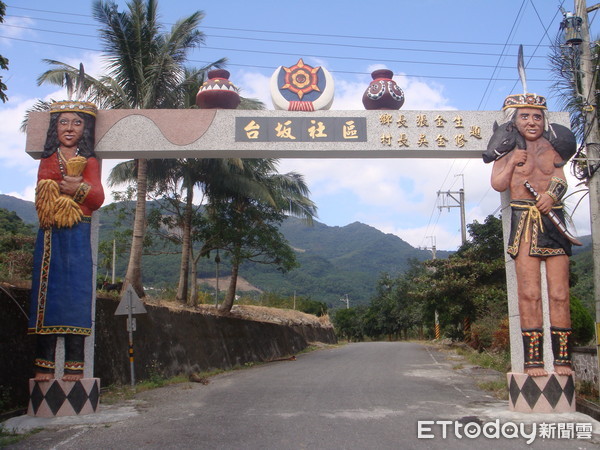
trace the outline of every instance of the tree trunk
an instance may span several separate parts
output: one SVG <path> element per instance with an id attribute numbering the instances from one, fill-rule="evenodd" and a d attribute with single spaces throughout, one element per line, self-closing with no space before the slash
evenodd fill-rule
<path id="1" fill-rule="evenodd" d="M 232 259 L 231 274 L 231 278 L 225 298 L 222 304 L 220 305 L 219 310 L 228 314 L 232 309 L 235 298 L 236 289 L 237 285 L 237 280 L 239 271 L 240 261 L 238 257 L 234 256 Z"/>
<path id="2" fill-rule="evenodd" d="M 193 206 L 193 188 L 188 188 L 187 190 L 185 210 L 183 218 L 182 235 L 182 254 L 181 258 L 179 279 L 176 297 L 177 300 L 182 303 L 186 303 L 188 294 L 190 257 L 191 235 L 191 225 Z"/>
<path id="3" fill-rule="evenodd" d="M 198 256 L 194 257 L 193 253 L 194 252 L 190 251 L 191 269 L 191 274 L 192 282 L 190 288 L 189 302 L 187 303 L 191 306 L 196 306 L 198 303 L 198 291 L 197 278 L 198 280 L 197 273 L 197 266 L 200 256 L 200 251 Z"/>
<path id="4" fill-rule="evenodd" d="M 123 286 L 123 291 L 131 284 L 135 291 L 140 298 L 145 296 L 142 280 L 142 272 L 141 267 L 143 248 L 146 226 L 146 206 L 147 184 L 147 159 L 140 159 L 136 161 L 138 165 L 137 176 L 137 195 L 135 215 L 133 227 L 133 232 L 129 262 Z"/>

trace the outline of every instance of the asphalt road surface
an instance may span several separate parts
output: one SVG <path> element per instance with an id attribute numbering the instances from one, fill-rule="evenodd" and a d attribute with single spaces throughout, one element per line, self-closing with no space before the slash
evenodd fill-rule
<path id="1" fill-rule="evenodd" d="M 90 416 L 87 423 L 50 420 L 43 430 L 8 448 L 23 449 L 420 449 L 505 448 L 572 449 L 599 448 L 600 424 L 588 416 L 578 413 L 555 415 L 509 413 L 507 402 L 496 400 L 476 386 L 476 382 L 485 378 L 487 372 L 464 364 L 452 353 L 416 343 L 394 342 L 352 343 L 298 355 L 297 360 L 270 363 L 213 377 L 208 385 L 184 383 L 141 393 L 127 404 L 101 406 L 102 412 Z M 557 434 L 562 422 L 562 437 L 542 438 L 543 421 Z M 574 432 L 576 424 L 585 424 L 581 434 Z"/>

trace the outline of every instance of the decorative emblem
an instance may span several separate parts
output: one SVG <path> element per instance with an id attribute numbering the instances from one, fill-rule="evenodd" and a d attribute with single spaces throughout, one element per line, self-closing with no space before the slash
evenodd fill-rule
<path id="1" fill-rule="evenodd" d="M 304 95 L 313 91 L 320 91 L 320 90 L 317 84 L 318 81 L 317 74 L 321 67 L 314 68 L 304 63 L 301 58 L 293 67 L 282 67 L 285 72 L 285 83 L 280 89 L 287 89 L 299 96 L 297 97 L 301 100 Z"/>
<path id="2" fill-rule="evenodd" d="M 307 64 L 300 58 L 297 63 L 289 67 L 279 66 L 271 77 L 271 94 L 275 109 L 295 111 L 312 111 L 330 108 L 333 101 L 334 87 L 333 79 L 327 70 L 322 67 L 313 67 Z"/>

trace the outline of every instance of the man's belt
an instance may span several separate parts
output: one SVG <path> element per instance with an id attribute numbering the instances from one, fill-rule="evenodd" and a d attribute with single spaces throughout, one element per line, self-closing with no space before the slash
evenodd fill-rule
<path id="1" fill-rule="evenodd" d="M 554 211 L 550 210 L 550 211 L 547 215 L 551 222 L 556 226 L 560 233 L 570 241 L 573 245 L 582 246 L 583 244 L 575 237 L 568 231 L 565 225 L 561 220 L 559 216 Z M 540 197 L 536 190 L 532 187 L 528 181 L 524 181 L 524 185 L 532 194 L 536 200 Z"/>

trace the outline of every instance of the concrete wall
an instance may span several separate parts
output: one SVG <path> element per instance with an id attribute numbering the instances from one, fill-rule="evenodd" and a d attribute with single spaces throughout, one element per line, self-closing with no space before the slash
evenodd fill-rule
<path id="1" fill-rule="evenodd" d="M 25 314 L 29 314 L 29 296 L 30 290 L 18 289 L 5 290 L 3 286 L 0 290 L 0 405 L 2 410 L 6 410 L 27 405 L 29 395 L 28 390 L 28 380 L 33 374 L 33 361 L 35 349 L 35 338 L 27 335 L 27 319 Z"/>
<path id="2" fill-rule="evenodd" d="M 596 387 L 598 384 L 598 362 L 596 348 L 594 347 L 575 347 L 573 350 L 573 364 L 576 375 L 575 380 L 579 382 L 586 381 L 592 383 Z"/>
<path id="3" fill-rule="evenodd" d="M 267 361 L 296 353 L 306 347 L 312 341 L 335 343 L 336 338 L 332 328 L 292 327 L 269 323 L 249 321 L 235 318 L 211 316 L 184 311 L 177 311 L 146 305 L 148 313 L 135 316 L 137 329 L 133 334 L 134 355 L 136 379 L 143 379 L 158 373 L 167 376 L 201 371 L 217 368 L 230 368 L 250 362 Z M 104 385 L 115 383 L 127 383 L 130 379 L 130 366 L 128 354 L 128 333 L 126 329 L 126 316 L 113 316 L 118 302 L 105 299 L 98 299 L 97 312 L 95 370 Z"/>
<path id="4" fill-rule="evenodd" d="M 218 317 L 186 312 L 174 312 L 167 309 L 147 305 L 147 314 L 137 316 L 137 330 L 133 333 L 135 380 L 146 379 L 154 375 L 169 376 L 213 369 L 226 369 L 249 362 L 267 361 L 296 353 L 313 341 L 335 343 L 336 337 L 332 328 L 316 328 L 305 326 L 288 326 L 224 317 Z M 28 400 L 27 380 L 33 375 L 33 364 L 35 345 L 35 338 L 26 334 L 27 320 L 21 308 L 28 314 L 29 290 L 12 288 L 7 290 L 0 289 L 0 405 L 3 409 L 25 405 Z M 99 377 L 103 386 L 114 384 L 126 384 L 130 382 L 129 342 L 125 316 L 114 316 L 118 301 L 98 297 L 96 308 L 95 376 Z"/>

